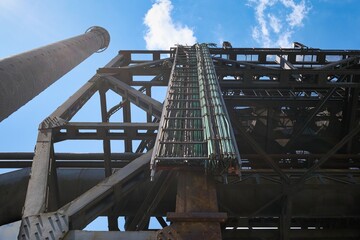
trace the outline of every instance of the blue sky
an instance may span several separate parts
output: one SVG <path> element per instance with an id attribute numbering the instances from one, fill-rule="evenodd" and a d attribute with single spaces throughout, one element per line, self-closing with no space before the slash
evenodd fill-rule
<path id="1" fill-rule="evenodd" d="M 141 0 L 127 1 L 123 0 L 83 1 L 64 0 L 60 1 L 20 0 L 0 0 L 0 59 L 57 41 L 83 33 L 90 26 L 98 25 L 107 29 L 111 36 L 110 46 L 105 52 L 93 55 L 54 84 L 29 103 L 0 123 L 0 152 L 33 151 L 37 134 L 37 125 L 78 89 L 95 73 L 96 69 L 104 65 L 122 49 L 167 49 L 177 43 L 184 44 L 192 44 L 196 42 L 213 42 L 219 44 L 223 41 L 230 41 L 234 47 L 287 47 L 294 41 L 301 42 L 310 47 L 328 49 L 360 49 L 360 14 L 360 2 L 356 0 L 230 0 L 219 1 L 199 0 L 169 0 L 147 1 Z M 57 146 L 57 151 L 86 151 L 90 148 L 98 152 L 102 148 L 94 142 L 86 145 L 66 144 Z M 90 111 L 97 106 L 95 99 L 74 119 L 78 121 L 99 120 Z M 0 230 L 0 240 L 7 234 L 14 233 L 3 226 Z M 114 103 L 120 99 L 114 96 Z"/>

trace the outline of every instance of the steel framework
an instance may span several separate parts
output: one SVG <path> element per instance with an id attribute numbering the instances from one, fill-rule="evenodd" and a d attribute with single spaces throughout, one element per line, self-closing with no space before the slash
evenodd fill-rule
<path id="1" fill-rule="evenodd" d="M 165 51 L 122 51 L 61 106 L 40 124 L 35 153 L 0 153 L 1 166 L 27 167 L 32 164 L 31 176 L 28 171 L 19 172 L 12 182 L 18 187 L 29 181 L 25 200 L 19 239 L 234 239 L 358 239 L 360 235 L 360 170 L 360 133 L 359 97 L 360 81 L 360 51 L 340 50 L 324 50 L 308 48 L 271 49 L 227 48 L 209 48 L 208 55 L 212 60 L 222 95 L 241 157 L 241 178 L 237 175 L 229 175 L 225 184 L 221 175 L 204 175 L 203 170 L 190 171 L 179 168 L 162 168 L 154 174 L 154 181 L 150 181 L 150 162 L 156 137 L 160 133 L 163 104 L 151 97 L 155 88 L 161 86 L 168 86 L 172 67 L 176 67 L 175 57 L 178 47 Z M 104 152 L 95 154 L 57 153 L 54 146 L 57 142 L 76 139 L 81 140 L 93 139 L 102 141 Z M 102 122 L 71 122 L 72 118 L 95 93 L 99 94 Z M 85 226 L 100 215 L 108 216 L 109 232 L 81 231 Z M 132 110 L 134 104 L 147 113 L 147 122 L 132 122 Z M 66 182 L 66 171 L 75 171 L 76 167 L 93 174 L 80 176 L 77 181 Z M 108 108 L 107 95 L 109 90 L 122 96 L 122 101 L 114 107 Z M 21 209 L 14 201 L 18 211 L 0 219 L 1 224 L 19 219 Z M 124 153 L 116 153 L 110 148 L 113 140 L 124 140 Z M 155 217 L 163 228 L 156 231 L 149 231 L 149 217 Z M 118 231 L 118 216 L 126 217 L 125 231 Z M 116 111 L 122 112 L 123 122 L 114 121 Z M 77 183 L 86 182 L 87 186 L 79 190 Z M 148 76 L 147 80 L 139 80 L 139 76 Z M 69 191 L 69 185 L 78 190 Z M 171 224 L 164 222 L 164 216 Z"/>

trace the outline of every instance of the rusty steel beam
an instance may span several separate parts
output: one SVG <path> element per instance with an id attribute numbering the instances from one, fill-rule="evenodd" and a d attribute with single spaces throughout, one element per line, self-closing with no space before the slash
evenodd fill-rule
<path id="1" fill-rule="evenodd" d="M 103 28 L 95 26 L 90 28 L 85 33 L 75 37 L 64 40 L 20 54 L 0 60 L 0 122 L 6 118 L 40 93 L 68 72 L 95 52 L 107 49 L 110 39 L 109 33 Z"/>

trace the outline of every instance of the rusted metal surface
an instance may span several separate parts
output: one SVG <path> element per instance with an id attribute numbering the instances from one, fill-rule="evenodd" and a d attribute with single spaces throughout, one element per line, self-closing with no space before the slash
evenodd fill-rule
<path id="1" fill-rule="evenodd" d="M 220 222 L 224 222 L 227 218 L 227 213 L 218 213 L 218 207 L 216 190 L 214 181 L 210 178 L 206 177 L 202 172 L 179 171 L 178 182 L 176 204 L 176 213 L 168 213 L 167 220 L 173 222 L 170 226 L 158 231 L 157 238 L 158 240 L 172 239 L 176 240 L 183 239 L 195 240 L 196 239 L 202 239 L 217 240 L 222 239 L 221 234 Z"/>
<path id="2" fill-rule="evenodd" d="M 183 172 L 179 172 L 177 193 L 176 204 L 176 213 L 206 212 L 217 212 L 218 210 L 216 190 L 214 181 L 209 177 L 209 178 L 204 175 L 203 172 L 195 172 L 185 171 Z"/>

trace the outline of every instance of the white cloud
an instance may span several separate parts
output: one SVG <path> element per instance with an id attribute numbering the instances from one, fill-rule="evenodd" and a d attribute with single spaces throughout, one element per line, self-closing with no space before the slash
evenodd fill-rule
<path id="1" fill-rule="evenodd" d="M 280 35 L 279 36 L 276 42 L 276 45 L 282 47 L 291 47 L 293 41 L 291 41 L 291 37 L 293 32 L 289 31 L 286 31 Z"/>
<path id="2" fill-rule="evenodd" d="M 146 42 L 146 49 L 168 49 L 176 44 L 191 45 L 196 44 L 196 38 L 192 29 L 179 23 L 174 23 L 171 17 L 171 13 L 173 6 L 170 0 L 157 0 L 147 12 L 144 19 L 144 23 L 148 28 L 144 38 Z"/>
<path id="3" fill-rule="evenodd" d="M 258 22 L 258 26 L 254 27 L 253 30 L 252 34 L 253 38 L 257 41 L 261 41 L 263 42 L 263 46 L 268 47 L 269 47 L 270 43 L 270 38 L 266 20 L 264 13 L 265 9 L 273 4 L 273 1 L 269 0 L 262 0 L 258 1 L 254 0 L 249 0 L 250 3 L 256 4 L 255 10 L 256 14 L 256 18 Z"/>
<path id="4" fill-rule="evenodd" d="M 275 16 L 271 14 L 268 14 L 269 19 L 270 21 L 269 23 L 272 29 L 275 33 L 279 33 L 282 27 L 281 21 Z"/>
<path id="5" fill-rule="evenodd" d="M 304 0 L 297 4 L 292 0 L 281 0 L 285 7 L 289 8 L 293 11 L 287 15 L 287 19 L 286 20 L 292 28 L 293 27 L 302 26 L 302 22 L 304 18 L 308 12 L 308 7 L 306 7 Z"/>
<path id="6" fill-rule="evenodd" d="M 254 7 L 257 24 L 253 29 L 252 34 L 253 39 L 264 47 L 291 47 L 292 35 L 297 28 L 302 26 L 305 18 L 310 8 L 306 4 L 305 0 L 298 1 L 292 0 L 248 0 L 248 5 Z"/>

